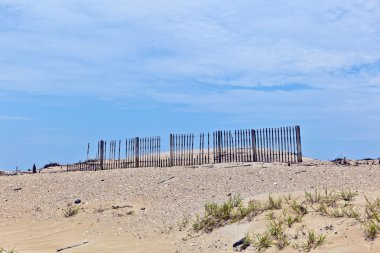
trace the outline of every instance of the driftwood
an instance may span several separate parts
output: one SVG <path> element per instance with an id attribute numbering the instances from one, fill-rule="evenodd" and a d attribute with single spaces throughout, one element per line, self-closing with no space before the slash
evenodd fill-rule
<path id="1" fill-rule="evenodd" d="M 127 208 L 131 208 L 134 206 L 128 205 L 121 206 L 117 205 L 118 206 L 112 206 L 112 209 L 120 209 Z"/>
<path id="2" fill-rule="evenodd" d="M 176 177 L 173 176 L 165 180 L 159 182 L 156 184 L 161 184 L 170 180 Z"/>
<path id="3" fill-rule="evenodd" d="M 56 252 L 59 252 L 69 249 L 81 246 L 88 243 L 89 242 L 85 241 L 84 242 L 74 245 L 62 248 L 56 250 Z"/>

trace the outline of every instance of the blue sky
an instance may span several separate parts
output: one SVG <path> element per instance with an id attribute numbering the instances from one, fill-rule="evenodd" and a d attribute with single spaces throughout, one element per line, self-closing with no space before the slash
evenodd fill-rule
<path id="1" fill-rule="evenodd" d="M 224 129 L 275 127 L 297 124 L 301 126 L 304 155 L 321 159 L 332 159 L 338 156 L 357 158 L 380 157 L 380 1 L 296 1 L 194 0 L 190 1 L 104 0 L 0 0 L 0 169 L 29 168 L 36 162 L 39 167 L 49 162 L 71 162 L 85 159 L 87 142 L 95 144 L 98 139 L 123 139 L 128 137 L 159 135 L 166 140 L 170 132 L 182 133 Z"/>

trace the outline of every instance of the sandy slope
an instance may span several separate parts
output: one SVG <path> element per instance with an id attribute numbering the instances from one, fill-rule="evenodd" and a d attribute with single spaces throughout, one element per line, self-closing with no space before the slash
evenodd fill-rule
<path id="1" fill-rule="evenodd" d="M 302 195 L 302 191 L 325 187 L 335 189 L 348 188 L 359 191 L 359 193 L 374 196 L 379 192 L 380 166 L 378 161 L 363 162 L 357 165 L 348 166 L 336 165 L 331 163 L 309 160 L 303 164 L 297 165 L 255 163 L 210 165 L 196 167 L 149 168 L 88 172 L 48 173 L 7 177 L 0 177 L 0 245 L 9 249 L 16 249 L 19 253 L 50 252 L 85 241 L 89 243 L 61 252 L 232 252 L 232 243 L 244 236 L 245 232 L 258 232 L 265 228 L 264 217 L 259 216 L 251 223 L 234 224 L 216 230 L 209 234 L 198 235 L 194 238 L 187 236 L 189 228 L 179 231 L 179 224 L 186 217 L 193 217 L 197 213 L 202 213 L 204 204 L 211 201 L 225 202 L 230 194 L 241 194 L 245 199 L 264 198 L 270 193 L 280 193 L 294 192 Z M 327 245 L 315 252 L 380 252 L 380 239 L 373 241 L 366 241 L 358 223 L 352 220 L 311 216 L 304 221 L 317 229 L 322 229 L 328 224 L 334 225 L 334 231 L 322 231 L 328 235 Z M 63 217 L 63 211 L 78 198 L 82 200 L 79 213 L 73 217 L 67 218 Z M 277 252 L 276 248 L 270 248 L 265 252 Z M 282 252 L 294 252 L 291 247 Z M 246 252 L 255 252 L 249 248 Z M 359 203 L 364 200 L 358 199 Z"/>

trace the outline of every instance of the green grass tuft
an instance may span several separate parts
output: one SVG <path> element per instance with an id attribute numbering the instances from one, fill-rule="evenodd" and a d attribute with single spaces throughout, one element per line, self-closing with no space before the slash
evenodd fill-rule
<path id="1" fill-rule="evenodd" d="M 71 206 L 68 206 L 64 211 L 63 209 L 63 213 L 65 217 L 70 217 L 74 216 L 79 213 L 79 206 L 75 207 Z"/>
<path id="2" fill-rule="evenodd" d="M 314 230 L 308 230 L 308 233 L 306 242 L 302 245 L 302 249 L 306 251 L 307 252 L 316 248 L 323 245 L 324 244 L 326 239 L 326 235 L 322 235 L 322 234 L 317 235 Z"/>
<path id="3" fill-rule="evenodd" d="M 338 193 L 339 198 L 343 200 L 348 202 L 349 201 L 353 200 L 358 194 L 359 193 L 351 191 L 351 189 L 347 190 L 342 190 L 339 192 Z"/>
<path id="4" fill-rule="evenodd" d="M 240 249 L 243 250 L 250 246 L 253 242 L 253 240 L 249 234 L 248 232 L 243 239 L 243 243 Z"/>
<path id="5" fill-rule="evenodd" d="M 363 222 L 362 227 L 363 230 L 367 239 L 374 240 L 379 232 L 379 225 L 374 222 L 375 221 L 369 220 L 371 221 L 367 221 Z"/>
<path id="6" fill-rule="evenodd" d="M 372 200 L 368 198 L 365 196 L 365 200 L 366 202 L 365 207 L 365 211 L 367 218 L 368 219 L 372 219 L 378 221 L 376 222 L 380 222 L 380 199 L 378 198 L 374 200 Z"/>
<path id="7" fill-rule="evenodd" d="M 272 247 L 273 243 L 273 241 L 268 233 L 263 233 L 265 234 L 257 234 L 254 238 L 253 242 L 254 248 L 255 248 L 257 252 L 261 252 L 270 247 Z"/>
<path id="8" fill-rule="evenodd" d="M 283 222 L 280 220 L 271 220 L 267 226 L 267 232 L 274 240 L 275 238 L 275 244 L 277 247 L 277 248 L 281 250 L 282 249 L 289 245 L 289 242 L 285 233 L 285 231 L 283 227 Z"/>
<path id="9" fill-rule="evenodd" d="M 268 198 L 268 204 L 267 202 L 266 209 L 269 210 L 276 210 L 281 209 L 282 205 L 282 199 L 280 198 L 277 199 L 273 197 L 270 194 Z"/>

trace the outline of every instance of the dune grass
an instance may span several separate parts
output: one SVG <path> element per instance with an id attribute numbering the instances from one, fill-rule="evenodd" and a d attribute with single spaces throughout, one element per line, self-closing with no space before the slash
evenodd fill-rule
<path id="1" fill-rule="evenodd" d="M 322 246 L 325 243 L 326 239 L 326 235 L 318 234 L 313 230 L 311 228 L 308 232 L 306 242 L 302 243 L 300 247 L 303 251 L 308 252 L 317 248 L 318 247 Z"/>
<path id="2" fill-rule="evenodd" d="M 245 203 L 241 196 L 237 195 L 229 198 L 227 202 L 221 204 L 213 203 L 207 203 L 203 215 L 197 214 L 195 220 L 192 221 L 192 232 L 210 233 L 215 229 L 220 227 L 238 222 L 248 222 L 258 215 L 263 214 L 267 221 L 266 232 L 259 234 L 245 235 L 242 249 L 249 247 L 254 247 L 257 252 L 262 252 L 269 247 L 276 246 L 280 251 L 290 245 L 300 251 L 307 252 L 326 244 L 327 236 L 322 233 L 318 234 L 312 229 L 307 227 L 303 222 L 303 218 L 311 213 L 336 219 L 342 218 L 355 220 L 360 224 L 365 240 L 374 240 L 380 232 L 380 198 L 372 199 L 365 197 L 365 206 L 363 207 L 353 202 L 358 195 L 358 193 L 349 189 L 344 189 L 337 191 L 325 189 L 321 190 L 316 189 L 312 192 L 305 192 L 304 198 L 294 198 L 290 195 L 276 198 L 270 195 L 265 201 L 251 200 Z M 295 224 L 300 224 L 303 232 L 301 237 L 293 236 L 289 234 Z"/>
<path id="3" fill-rule="evenodd" d="M 262 233 L 264 234 L 259 234 L 255 235 L 253 243 L 253 245 L 257 252 L 261 252 L 270 247 L 272 247 L 273 243 L 273 241 L 271 237 L 268 233 Z"/>
<path id="4" fill-rule="evenodd" d="M 362 230 L 363 230 L 365 235 L 367 239 L 374 240 L 379 232 L 379 224 L 374 222 L 373 220 L 369 220 L 362 223 Z"/>
<path id="5" fill-rule="evenodd" d="M 5 250 L 4 248 L 0 247 L 0 253 L 18 253 L 16 251 L 12 250 Z"/>
<path id="6" fill-rule="evenodd" d="M 267 201 L 263 202 L 258 201 L 254 200 L 249 201 L 247 205 L 244 206 L 243 199 L 239 194 L 229 198 L 227 202 L 221 204 L 213 203 L 207 203 L 205 206 L 205 211 L 203 216 L 197 214 L 195 220 L 193 223 L 193 230 L 196 232 L 202 231 L 208 233 L 212 232 L 214 229 L 230 224 L 242 221 L 242 220 L 246 219 L 249 221 L 256 216 L 268 210 L 276 210 L 281 209 L 282 203 L 282 199 L 269 196 Z"/>
<path id="7" fill-rule="evenodd" d="M 193 230 L 197 232 L 202 231 L 207 233 L 212 232 L 216 228 L 221 227 L 225 225 L 234 223 L 240 221 L 246 217 L 253 214 L 261 209 L 262 205 L 256 202 L 252 202 L 248 203 L 248 207 L 243 205 L 243 200 L 240 195 L 235 195 L 237 196 L 232 197 L 226 202 L 220 205 L 216 203 L 207 203 L 205 206 L 205 212 L 203 216 L 197 215 L 195 220 L 193 223 Z"/>

